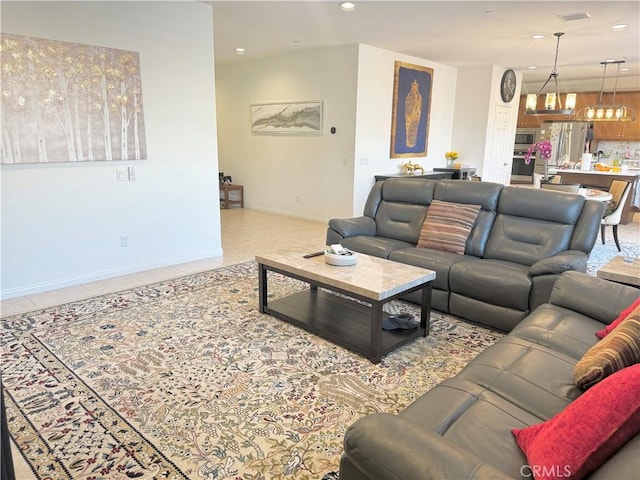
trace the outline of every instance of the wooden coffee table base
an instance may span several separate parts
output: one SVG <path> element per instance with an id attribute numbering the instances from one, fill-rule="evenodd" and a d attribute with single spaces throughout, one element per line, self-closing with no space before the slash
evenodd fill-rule
<path id="1" fill-rule="evenodd" d="M 259 311 L 293 324 L 367 357 L 375 364 L 379 363 L 383 356 L 420 336 L 427 336 L 429 332 L 431 296 L 432 290 L 431 281 L 408 289 L 381 301 L 374 301 L 345 290 L 313 281 L 291 273 L 259 263 Z M 382 322 L 389 315 L 382 310 L 384 304 L 405 294 L 422 289 L 422 302 L 419 329 L 387 331 L 382 329 Z M 268 270 L 311 284 L 310 289 L 268 302 Z M 369 305 L 362 304 L 351 299 L 361 300 Z M 330 292 L 340 293 L 350 298 L 343 297 Z"/>

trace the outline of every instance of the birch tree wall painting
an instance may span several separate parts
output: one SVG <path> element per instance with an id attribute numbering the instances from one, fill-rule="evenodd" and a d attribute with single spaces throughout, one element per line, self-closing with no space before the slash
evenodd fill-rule
<path id="1" fill-rule="evenodd" d="M 136 52 L 1 33 L 0 38 L 0 60 L 2 79 L 0 90 L 0 106 L 2 113 L 0 164 L 13 164 L 146 159 L 146 147 L 139 56 Z"/>

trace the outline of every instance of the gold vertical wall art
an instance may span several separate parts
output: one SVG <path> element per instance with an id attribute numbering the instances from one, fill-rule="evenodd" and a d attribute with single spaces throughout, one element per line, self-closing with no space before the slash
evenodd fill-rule
<path id="1" fill-rule="evenodd" d="M 427 67 L 396 61 L 394 67 L 394 81 L 391 147 L 390 158 L 413 157 L 421 157 L 426 156 L 427 152 L 429 122 L 432 86 L 433 80 L 433 69 Z"/>

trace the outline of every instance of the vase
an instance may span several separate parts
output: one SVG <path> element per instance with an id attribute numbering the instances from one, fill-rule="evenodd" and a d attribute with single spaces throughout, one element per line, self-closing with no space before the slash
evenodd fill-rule
<path id="1" fill-rule="evenodd" d="M 415 147 L 417 140 L 418 126 L 419 128 L 422 106 L 422 97 L 418 89 L 419 85 L 415 79 L 414 79 L 410 90 L 405 98 L 405 118 L 406 140 L 405 142 L 407 147 Z"/>
<path id="2" fill-rule="evenodd" d="M 455 159 L 447 158 L 446 161 L 446 168 L 454 168 L 455 163 Z"/>

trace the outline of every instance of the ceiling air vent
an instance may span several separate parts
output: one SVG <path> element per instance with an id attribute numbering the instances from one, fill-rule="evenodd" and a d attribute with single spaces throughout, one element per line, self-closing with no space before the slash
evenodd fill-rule
<path id="1" fill-rule="evenodd" d="M 590 14 L 587 12 L 574 12 L 576 13 L 562 14 L 557 16 L 562 20 L 566 22 L 571 21 L 588 19 L 591 18 Z"/>

